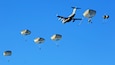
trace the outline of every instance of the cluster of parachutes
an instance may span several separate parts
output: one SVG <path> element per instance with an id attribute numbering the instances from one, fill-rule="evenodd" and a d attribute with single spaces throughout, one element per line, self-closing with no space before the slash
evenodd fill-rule
<path id="1" fill-rule="evenodd" d="M 60 40 L 62 37 L 63 36 L 59 34 L 55 34 L 51 36 L 51 40 L 56 41 Z M 37 44 L 42 44 L 45 40 L 45 39 L 41 37 L 38 37 L 34 39 L 34 42 Z M 24 36 L 32 34 L 31 33 L 31 31 L 27 29 L 21 31 L 21 35 L 25 35 Z"/>
<path id="2" fill-rule="evenodd" d="M 53 34 L 55 35 L 51 36 L 51 40 L 56 41 L 60 40 L 62 37 L 62 35 L 58 34 Z M 34 41 L 35 43 L 40 44 L 44 42 L 46 40 L 44 38 L 38 37 L 39 38 L 35 38 Z"/>
<path id="3" fill-rule="evenodd" d="M 88 18 L 88 22 L 91 22 L 91 19 L 96 15 L 96 11 L 92 9 L 87 9 L 83 14 L 84 17 L 87 18 Z M 109 17 L 109 15 L 105 15 L 104 14 L 103 19 L 108 19 Z"/>
<path id="4" fill-rule="evenodd" d="M 51 36 L 51 40 L 55 41 L 59 41 L 62 37 L 63 36 L 59 34 L 55 34 Z M 42 44 L 45 40 L 45 39 L 41 37 L 38 37 L 34 39 L 34 42 L 37 44 Z M 32 34 L 31 33 L 31 31 L 27 29 L 21 31 L 21 35 L 25 35 L 24 36 Z M 7 50 L 3 52 L 3 55 L 6 56 L 11 56 L 12 55 L 12 51 L 11 50 Z M 8 59 L 8 61 L 9 61 L 9 60 Z"/>

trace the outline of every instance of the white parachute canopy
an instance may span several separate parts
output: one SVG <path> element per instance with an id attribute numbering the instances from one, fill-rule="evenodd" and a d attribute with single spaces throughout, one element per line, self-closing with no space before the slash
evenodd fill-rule
<path id="1" fill-rule="evenodd" d="M 12 51 L 8 50 L 6 51 L 4 51 L 3 55 L 6 56 L 11 56 L 12 55 Z"/>
<path id="2" fill-rule="evenodd" d="M 58 34 L 53 34 L 55 35 L 51 36 L 51 40 L 57 41 L 61 39 L 62 37 L 62 35 Z"/>
<path id="3" fill-rule="evenodd" d="M 89 23 L 90 22 L 92 17 L 94 17 L 96 15 L 96 11 L 91 9 L 87 9 L 83 14 L 84 17 L 88 18 Z"/>
<path id="4" fill-rule="evenodd" d="M 21 32 L 22 35 L 30 35 L 31 33 L 31 31 L 27 29 L 23 30 Z"/>
<path id="5" fill-rule="evenodd" d="M 36 44 L 40 44 L 44 42 L 46 40 L 44 38 L 38 37 L 39 38 L 35 38 L 34 41 Z"/>

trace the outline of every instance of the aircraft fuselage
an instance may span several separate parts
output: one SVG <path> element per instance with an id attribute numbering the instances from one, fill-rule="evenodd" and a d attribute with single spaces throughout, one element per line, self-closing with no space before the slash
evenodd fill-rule
<path id="1" fill-rule="evenodd" d="M 72 19 L 73 21 L 73 19 L 75 15 L 76 14 L 72 14 L 72 15 L 67 18 L 68 19 L 64 19 L 63 18 L 62 23 L 70 22 Z"/>

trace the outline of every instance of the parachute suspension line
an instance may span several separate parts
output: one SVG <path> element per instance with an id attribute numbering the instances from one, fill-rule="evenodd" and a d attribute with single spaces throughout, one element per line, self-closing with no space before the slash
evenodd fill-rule
<path id="1" fill-rule="evenodd" d="M 10 62 L 10 58 L 8 57 L 7 61 Z"/>
<path id="2" fill-rule="evenodd" d="M 39 43 L 38 46 L 39 50 L 41 50 L 41 47 Z"/>
<path id="3" fill-rule="evenodd" d="M 27 36 L 24 36 L 24 41 L 27 42 Z"/>
<path id="4" fill-rule="evenodd" d="M 10 62 L 10 59 L 8 59 L 8 62 Z"/>
<path id="5" fill-rule="evenodd" d="M 55 41 L 55 44 L 58 48 L 60 46 L 59 43 L 59 41 Z"/>
<path id="6" fill-rule="evenodd" d="M 27 36 L 23 35 L 22 36 L 23 39 L 26 43 L 27 41 Z"/>
<path id="7" fill-rule="evenodd" d="M 57 42 L 56 41 L 56 46 L 59 47 L 59 43 Z"/>

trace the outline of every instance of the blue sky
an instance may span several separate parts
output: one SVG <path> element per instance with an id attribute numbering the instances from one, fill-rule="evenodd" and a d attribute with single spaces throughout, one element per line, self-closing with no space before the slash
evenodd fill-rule
<path id="1" fill-rule="evenodd" d="M 73 0 L 69 1 L 63 0 L 40 0 L 42 1 L 34 0 L 1 0 L 0 3 L 0 31 L 1 29 L 0 36 L 0 65 L 115 65 L 115 31 L 114 12 L 115 10 L 113 6 L 114 6 L 114 0 L 113 2 L 109 0 L 96 1 L 86 0 L 88 1 L 80 0 Z M 72 6 L 80 7 L 81 9 L 76 12 L 76 16 L 74 17 L 83 18 L 83 13 L 87 8 L 96 10 L 96 14 L 93 18 L 92 20 L 93 24 L 88 24 L 87 19 L 85 18 L 81 21 L 83 21 L 81 25 L 78 25 L 80 21 L 70 22 L 66 24 L 63 24 L 57 19 L 56 14 L 58 14 L 64 16 L 68 16 L 72 11 L 71 5 Z M 45 38 L 45 42 L 41 45 L 42 50 L 39 50 L 39 45 L 34 43 L 33 40 L 37 37 L 41 37 Z M 55 33 L 61 34 L 63 37 L 60 41 L 56 42 L 52 41 L 50 38 L 53 34 L 57 34 Z M 28 29 L 32 32 L 31 35 L 27 36 L 23 36 L 19 33 L 24 29 Z M 3 52 L 7 50 L 11 50 L 12 52 L 12 56 L 8 57 L 3 57 Z M 103 20 L 102 16 L 105 14 L 109 14 L 110 18 L 107 20 Z M 58 48 L 56 45 L 57 42 L 60 46 Z M 8 59 L 10 59 L 10 62 L 8 62 Z M 105 23 L 102 22 L 107 22 Z"/>

